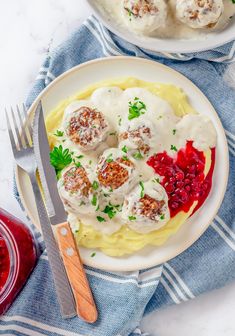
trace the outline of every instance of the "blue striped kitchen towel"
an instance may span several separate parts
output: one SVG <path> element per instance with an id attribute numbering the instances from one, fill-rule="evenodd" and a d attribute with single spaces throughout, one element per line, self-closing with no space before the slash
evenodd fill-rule
<path id="1" fill-rule="evenodd" d="M 190 55 L 166 55 L 148 52 L 126 42 L 114 35 L 102 26 L 95 18 L 91 17 L 67 40 L 55 50 L 49 52 L 28 98 L 29 106 L 39 93 L 55 78 L 68 69 L 83 62 L 100 57 L 114 55 L 132 55 L 149 58 L 168 65 L 183 74 L 195 83 L 206 95 L 213 104 L 219 115 L 225 129 L 229 146 L 230 162 L 230 173 L 227 191 L 222 205 L 213 222 L 199 240 L 183 253 L 163 265 L 140 271 L 125 273 L 112 273 L 86 267 L 86 271 L 95 297 L 99 313 L 99 320 L 93 325 L 89 325 L 76 318 L 65 320 L 61 318 L 48 262 L 46 250 L 41 256 L 35 269 L 26 285 L 6 315 L 0 318 L 0 334 L 7 335 L 28 335 L 32 336 L 45 335 L 110 336 L 129 336 L 146 335 L 139 330 L 140 321 L 143 315 L 170 305 L 187 301 L 204 292 L 220 287 L 235 278 L 235 214 L 234 205 L 235 187 L 235 137 L 233 133 L 235 128 L 235 94 L 230 69 L 234 55 L 234 42 L 214 50 Z"/>

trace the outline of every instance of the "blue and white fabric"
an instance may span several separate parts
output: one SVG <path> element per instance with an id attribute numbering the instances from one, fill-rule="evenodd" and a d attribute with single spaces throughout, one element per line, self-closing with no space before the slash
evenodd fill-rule
<path id="1" fill-rule="evenodd" d="M 47 257 L 45 249 L 42 254 L 35 269 L 23 290 L 5 316 L 0 318 L 0 334 L 4 335 L 31 336 L 48 335 L 81 336 L 127 336 L 148 335 L 140 331 L 139 326 L 142 316 L 151 312 L 173 304 L 179 304 L 195 297 L 204 292 L 219 288 L 235 278 L 235 211 L 234 207 L 235 185 L 235 93 L 230 69 L 231 63 L 234 59 L 235 44 L 232 42 L 214 50 L 187 55 L 174 55 L 154 53 L 144 50 L 122 40 L 103 27 L 95 18 L 91 17 L 61 45 L 48 53 L 26 104 L 30 105 L 40 92 L 59 75 L 74 66 L 92 59 L 113 55 L 129 55 L 149 58 L 165 64 L 180 72 L 196 84 L 205 94 L 214 106 L 220 117 L 225 129 L 229 146 L 230 162 L 230 173 L 227 191 L 222 206 L 210 226 L 197 242 L 180 255 L 166 263 L 146 270 L 126 273 L 112 273 L 86 267 L 86 272 L 92 288 L 99 312 L 99 320 L 93 325 L 86 324 L 76 317 L 66 321 L 61 318 Z"/>

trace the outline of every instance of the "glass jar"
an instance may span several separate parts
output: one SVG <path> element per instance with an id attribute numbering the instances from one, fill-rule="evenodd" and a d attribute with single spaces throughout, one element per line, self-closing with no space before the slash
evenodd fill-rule
<path id="1" fill-rule="evenodd" d="M 37 259 L 37 254 L 36 243 L 32 234 L 28 227 L 19 220 L 4 210 L 0 209 L 0 316 L 9 308 L 16 296 L 22 288 L 34 267 Z"/>

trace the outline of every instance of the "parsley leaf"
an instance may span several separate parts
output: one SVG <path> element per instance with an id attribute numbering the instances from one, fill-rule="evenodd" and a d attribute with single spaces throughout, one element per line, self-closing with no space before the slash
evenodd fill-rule
<path id="1" fill-rule="evenodd" d="M 141 188 L 141 190 L 140 197 L 143 198 L 145 194 L 144 191 L 144 185 L 142 181 L 140 181 L 139 184 Z"/>
<path id="2" fill-rule="evenodd" d="M 94 207 L 95 206 L 97 205 L 97 196 L 94 194 L 92 198 L 91 203 Z"/>
<path id="3" fill-rule="evenodd" d="M 79 168 L 83 165 L 78 161 L 79 162 L 77 162 L 74 161 L 75 166 Z"/>
<path id="4" fill-rule="evenodd" d="M 128 149 L 126 145 L 122 147 L 122 151 L 125 153 L 129 152 L 128 151 Z"/>
<path id="5" fill-rule="evenodd" d="M 136 160 L 140 160 L 144 158 L 140 151 L 139 151 L 135 153 L 134 152 L 133 156 Z"/>
<path id="6" fill-rule="evenodd" d="M 107 163 L 111 163 L 113 161 L 112 154 L 113 153 L 109 154 L 106 160 Z"/>
<path id="7" fill-rule="evenodd" d="M 95 180 L 92 184 L 92 188 L 95 190 L 97 190 L 99 187 L 99 183 L 96 181 Z"/>
<path id="8" fill-rule="evenodd" d="M 172 132 L 174 136 L 176 133 L 176 129 L 173 129 Z"/>
<path id="9" fill-rule="evenodd" d="M 122 155 L 122 159 L 126 161 L 128 160 L 128 158 L 125 154 L 123 157 Z"/>
<path id="10" fill-rule="evenodd" d="M 59 130 L 58 130 L 53 134 L 58 137 L 62 137 L 64 134 L 64 132 Z"/>
<path id="11" fill-rule="evenodd" d="M 170 149 L 177 152 L 177 150 L 176 146 L 173 145 L 172 144 Z"/>
<path id="12" fill-rule="evenodd" d="M 165 219 L 165 215 L 163 213 L 160 217 L 161 220 L 164 220 Z"/>
<path id="13" fill-rule="evenodd" d="M 115 132 L 112 132 L 108 134 L 111 136 L 113 136 L 117 134 L 116 130 Z"/>
<path id="14" fill-rule="evenodd" d="M 56 147 L 56 145 L 50 153 L 50 161 L 51 165 L 55 168 L 57 174 L 67 166 L 71 164 L 72 163 L 72 159 L 71 154 L 69 151 L 69 149 L 63 149 L 62 145 L 58 146 L 60 147 Z"/>
<path id="15" fill-rule="evenodd" d="M 105 218 L 101 217 L 102 216 L 98 216 L 96 217 L 99 222 L 106 222 Z"/>
<path id="16" fill-rule="evenodd" d="M 89 256 L 93 258 L 94 256 L 95 258 L 96 253 L 94 252 Z"/>
<path id="17" fill-rule="evenodd" d="M 114 206 L 110 204 L 111 205 L 107 205 L 103 211 L 103 212 L 107 214 L 110 219 L 112 219 L 116 214 L 117 213 L 115 209 L 114 210 Z"/>
<path id="18" fill-rule="evenodd" d="M 80 155 L 75 158 L 80 159 L 84 157 L 84 155 Z"/>
<path id="19" fill-rule="evenodd" d="M 136 217 L 134 216 L 130 216 L 128 217 L 130 221 L 132 221 L 136 220 Z"/>
<path id="20" fill-rule="evenodd" d="M 140 115 L 145 114 L 146 110 L 146 105 L 141 101 L 140 101 L 138 97 L 135 97 L 134 100 L 134 102 L 129 102 L 129 111 L 128 120 L 132 120 L 132 119 L 140 117 Z"/>

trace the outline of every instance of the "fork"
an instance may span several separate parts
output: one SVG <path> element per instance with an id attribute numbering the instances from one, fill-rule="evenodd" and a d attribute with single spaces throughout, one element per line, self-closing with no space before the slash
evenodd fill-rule
<path id="1" fill-rule="evenodd" d="M 23 116 L 18 104 L 15 110 L 11 107 L 9 114 L 5 108 L 5 110 L 8 132 L 14 157 L 17 165 L 27 173 L 30 179 L 34 195 L 42 231 L 51 268 L 57 295 L 60 305 L 61 313 L 64 318 L 70 318 L 76 315 L 75 301 L 60 254 L 58 248 L 53 232 L 51 224 L 44 203 L 38 183 L 37 176 L 37 165 L 32 143 L 32 134 L 33 130 L 24 104 L 22 108 Z"/>

